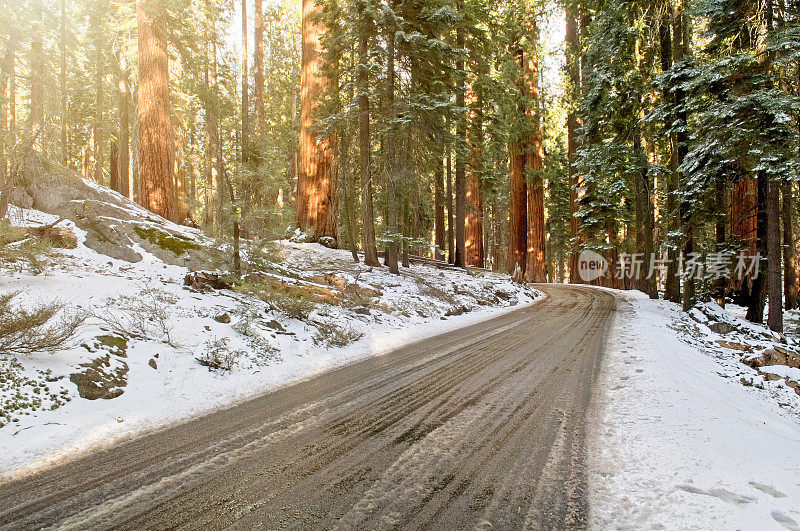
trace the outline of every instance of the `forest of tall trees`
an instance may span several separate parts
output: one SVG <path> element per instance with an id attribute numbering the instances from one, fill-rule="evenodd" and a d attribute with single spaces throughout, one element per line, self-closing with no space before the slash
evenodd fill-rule
<path id="1" fill-rule="evenodd" d="M 351 250 L 354 259 L 397 272 L 415 255 L 507 272 L 530 282 L 580 282 L 580 252 L 595 251 L 612 264 L 593 284 L 643 291 L 690 307 L 699 299 L 732 300 L 748 308 L 748 318 L 782 330 L 782 309 L 798 306 L 798 192 L 800 143 L 800 4 L 794 0 L 504 0 L 117 0 L 0 0 L 0 213 L 30 154 L 111 188 L 171 221 L 195 225 L 221 239 L 273 240 L 299 227 L 310 240 Z M 621 267 L 640 256 L 641 274 L 621 275 Z M 755 261 L 745 268 L 735 258 L 746 254 Z"/>

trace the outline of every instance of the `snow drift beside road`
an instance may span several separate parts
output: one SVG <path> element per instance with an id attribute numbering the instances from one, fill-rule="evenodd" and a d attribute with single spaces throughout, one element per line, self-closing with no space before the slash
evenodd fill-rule
<path id="1" fill-rule="evenodd" d="M 676 305 L 662 301 L 652 301 L 637 293 L 620 294 L 621 302 L 596 396 L 598 414 L 589 444 L 591 523 L 593 528 L 656 529 L 799 529 L 800 518 L 800 424 L 793 412 L 780 408 L 766 392 L 742 385 L 719 361 L 676 337 L 678 333 L 671 326 L 683 316 Z"/>

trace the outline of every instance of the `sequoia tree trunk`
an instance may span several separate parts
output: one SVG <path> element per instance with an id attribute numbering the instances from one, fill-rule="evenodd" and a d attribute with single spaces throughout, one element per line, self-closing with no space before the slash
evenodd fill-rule
<path id="1" fill-rule="evenodd" d="M 465 241 L 466 233 L 465 229 L 466 219 L 466 168 L 463 150 L 459 148 L 456 152 L 455 171 L 455 252 L 454 265 L 462 268 L 465 264 Z M 464 76 L 460 74 L 457 83 L 455 98 L 456 102 L 456 108 L 460 110 L 456 120 L 456 137 L 460 143 L 465 143 L 466 137 L 466 117 L 464 109 L 465 105 L 465 93 L 466 89 Z M 463 50 L 465 42 L 465 30 L 460 24 L 456 30 L 456 47 Z M 463 55 L 457 55 L 455 67 L 458 72 L 463 72 L 465 67 Z"/>
<path id="2" fill-rule="evenodd" d="M 798 292 L 800 288 L 798 284 L 797 265 L 794 236 L 794 216 L 793 207 L 794 203 L 793 184 L 789 181 L 785 181 L 782 185 L 782 205 L 783 239 L 784 289 L 785 298 L 784 305 L 785 310 L 791 310 L 798 307 Z"/>
<path id="3" fill-rule="evenodd" d="M 166 33 L 164 25 L 163 6 L 159 0 L 137 0 L 138 45 L 139 63 L 138 112 L 139 190 L 139 201 L 147 209 L 170 220 L 174 220 L 173 184 L 170 143 L 169 74 Z"/>
<path id="4" fill-rule="evenodd" d="M 312 230 L 314 238 L 326 237 L 337 238 L 336 192 L 337 180 L 335 161 L 335 133 L 322 136 L 314 129 L 315 113 L 322 101 L 328 82 L 322 71 L 324 57 L 321 42 L 325 29 L 317 19 L 322 8 L 315 0 L 302 0 L 302 51 L 301 74 L 301 98 L 299 148 L 298 181 L 296 200 L 296 223 L 301 230 Z"/>
<path id="5" fill-rule="evenodd" d="M 435 170 L 434 179 L 434 208 L 435 212 L 434 223 L 434 228 L 435 258 L 439 260 L 444 260 L 445 256 L 445 241 L 446 237 L 445 226 L 445 207 L 444 202 L 445 176 L 443 159 L 440 157 Z"/>
<path id="6" fill-rule="evenodd" d="M 540 108 L 540 90 L 539 83 L 540 71 L 536 51 L 523 54 L 525 95 L 528 102 L 526 110 L 526 118 L 533 130 L 527 140 L 525 159 L 525 176 L 528 183 L 527 213 L 528 217 L 525 277 L 526 281 L 539 283 L 547 281 L 547 269 L 545 239 L 544 200 L 544 184 L 541 172 L 543 168 L 543 151 Z M 531 21 L 533 35 L 537 35 L 537 29 Z"/>
<path id="7" fill-rule="evenodd" d="M 484 263 L 483 228 L 483 200 L 481 174 L 483 159 L 483 100 L 480 92 L 470 92 L 469 113 L 469 121 L 467 129 L 467 147 L 469 151 L 469 159 L 466 169 L 466 199 L 465 240 L 465 261 L 467 265 L 483 267 Z"/>

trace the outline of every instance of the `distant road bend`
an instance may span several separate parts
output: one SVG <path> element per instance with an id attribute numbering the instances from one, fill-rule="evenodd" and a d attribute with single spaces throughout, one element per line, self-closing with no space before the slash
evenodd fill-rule
<path id="1" fill-rule="evenodd" d="M 218 412 L 97 452 L 26 478 L 0 485 L 0 528 L 143 529 L 188 528 L 426 528 L 441 529 L 486 528 L 585 528 L 587 513 L 584 463 L 586 426 L 590 399 L 616 305 L 613 295 L 583 286 L 542 286 L 549 296 L 545 301 L 474 326 L 413 344 L 389 355 L 372 358 Z"/>

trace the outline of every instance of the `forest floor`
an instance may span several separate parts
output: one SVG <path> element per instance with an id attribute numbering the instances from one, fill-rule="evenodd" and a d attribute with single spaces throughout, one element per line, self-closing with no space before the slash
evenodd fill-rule
<path id="1" fill-rule="evenodd" d="M 624 292 L 619 307 L 596 397 L 597 412 L 589 441 L 591 525 L 596 528 L 663 529 L 800 529 L 800 399 L 793 386 L 800 370 L 789 366 L 797 362 L 797 336 L 781 338 L 762 326 L 743 321 L 738 307 L 723 309 L 710 302 L 685 313 L 679 306 L 665 301 L 651 301 L 639 292 Z"/>
<path id="2" fill-rule="evenodd" d="M 122 438 L 208 412 L 362 358 L 384 354 L 411 342 L 479 322 L 535 301 L 542 294 L 531 288 L 512 283 L 509 277 L 479 270 L 457 271 L 416 264 L 398 276 L 353 262 L 348 252 L 311 244 L 282 241 L 244 254 L 251 274 L 230 289 L 204 289 L 204 285 L 185 286 L 188 267 L 164 262 L 135 242 L 130 246 L 142 259 L 135 263 L 109 257 L 86 246 L 88 234 L 68 218 L 58 223 L 79 236 L 74 249 L 54 249 L 34 261 L 1 262 L 0 294 L 19 292 L 13 301 L 19 309 L 29 309 L 58 300 L 66 305 L 62 313 L 81 312 L 88 317 L 73 342 L 53 353 L 37 353 L 25 356 L 0 355 L 0 475 L 54 462 L 91 448 L 107 447 Z M 11 207 L 13 225 L 35 227 L 57 222 L 60 217 L 35 210 Z M 210 244 L 198 232 L 161 221 L 166 230 L 200 246 Z M 140 215 L 130 203 L 131 215 Z"/>

